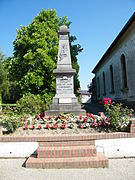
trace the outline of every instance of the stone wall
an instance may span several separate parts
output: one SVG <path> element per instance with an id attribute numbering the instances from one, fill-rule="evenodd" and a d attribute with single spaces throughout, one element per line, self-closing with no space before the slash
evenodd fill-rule
<path id="1" fill-rule="evenodd" d="M 135 101 L 135 74 L 134 76 L 135 68 L 135 28 L 134 23 L 133 23 L 116 44 L 104 61 L 104 62 L 97 71 L 96 74 L 96 85 L 97 83 L 97 79 L 99 76 L 100 88 L 100 94 L 98 97 L 98 91 L 97 94 L 97 100 L 101 99 L 104 97 L 109 97 L 114 100 L 118 100 Z M 127 79 L 127 89 L 123 89 L 122 84 L 122 74 L 121 59 L 121 55 L 124 54 L 125 58 L 126 65 Z M 110 71 L 110 66 L 111 64 L 113 68 L 114 84 L 114 93 L 111 92 L 111 88 Z M 103 77 L 103 71 L 105 76 L 106 94 L 104 94 Z"/>

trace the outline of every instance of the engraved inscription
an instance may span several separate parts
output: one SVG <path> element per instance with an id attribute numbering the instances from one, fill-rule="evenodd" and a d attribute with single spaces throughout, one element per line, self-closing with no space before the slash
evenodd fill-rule
<path id="1" fill-rule="evenodd" d="M 63 44 L 61 48 L 59 57 L 60 61 L 64 59 L 66 56 L 67 58 L 67 53 L 68 49 L 66 44 Z"/>
<path id="2" fill-rule="evenodd" d="M 62 78 L 58 78 L 57 81 L 57 90 L 62 91 L 66 90 L 67 91 L 72 91 L 73 85 L 71 78 L 66 77 L 68 76 L 63 76 Z"/>

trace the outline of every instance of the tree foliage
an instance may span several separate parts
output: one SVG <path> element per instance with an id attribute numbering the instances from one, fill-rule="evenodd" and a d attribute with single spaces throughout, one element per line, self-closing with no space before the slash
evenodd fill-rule
<path id="1" fill-rule="evenodd" d="M 2 101 L 2 93 L 4 97 L 5 96 L 9 93 L 9 84 L 8 77 L 8 73 L 7 69 L 6 69 L 4 64 L 6 60 L 6 58 L 2 52 L 1 50 L 0 53 L 0 104 Z"/>
<path id="2" fill-rule="evenodd" d="M 30 93 L 35 95 L 40 94 L 46 99 L 47 96 L 52 97 L 55 93 L 55 78 L 52 70 L 56 68 L 57 61 L 58 47 L 58 34 L 59 26 L 63 24 L 67 25 L 69 27 L 71 22 L 68 21 L 66 17 L 60 18 L 57 15 L 55 10 L 43 10 L 33 19 L 32 23 L 27 26 L 21 26 L 20 30 L 17 30 L 17 36 L 14 42 L 14 56 L 10 60 L 8 64 L 10 81 L 17 81 L 21 89 L 22 94 Z M 76 40 L 76 36 L 71 36 L 70 39 L 71 51 L 71 55 L 73 66 L 77 72 L 75 76 L 75 90 L 80 86 L 78 78 L 79 66 L 77 62 L 77 57 L 78 53 L 82 51 L 81 45 L 71 45 Z"/>

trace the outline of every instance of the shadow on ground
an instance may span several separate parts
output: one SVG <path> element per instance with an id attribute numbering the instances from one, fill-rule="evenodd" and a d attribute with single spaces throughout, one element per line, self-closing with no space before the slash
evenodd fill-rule
<path id="1" fill-rule="evenodd" d="M 98 115 L 98 112 L 105 112 L 104 106 L 95 102 L 92 102 L 83 104 L 84 105 L 84 109 L 85 109 L 87 113 L 91 113 L 97 115 Z"/>

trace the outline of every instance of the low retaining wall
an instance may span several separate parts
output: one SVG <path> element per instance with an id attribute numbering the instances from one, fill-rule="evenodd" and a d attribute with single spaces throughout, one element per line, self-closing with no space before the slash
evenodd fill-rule
<path id="1" fill-rule="evenodd" d="M 36 151 L 38 147 L 38 142 L 53 142 L 58 141 L 56 142 L 69 141 L 86 141 L 95 140 L 95 144 L 97 148 L 97 151 L 101 151 L 105 153 L 105 154 L 108 158 L 127 157 L 135 157 L 135 119 L 132 119 L 131 127 L 130 129 L 130 133 L 121 132 L 113 133 L 107 133 L 87 134 L 81 134 L 61 135 L 51 135 L 39 137 L 38 136 L 34 137 L 30 137 L 30 136 L 26 137 L 22 137 L 20 136 L 16 137 L 10 136 L 0 136 L 0 158 L 15 158 L 28 157 Z"/>
<path id="2" fill-rule="evenodd" d="M 57 142 L 78 141 L 88 141 L 95 140 L 95 144 L 98 152 L 104 152 L 106 156 L 107 157 L 111 158 L 122 157 L 135 157 L 135 134 L 127 133 L 100 133 L 96 134 L 87 134 L 59 135 L 54 135 L 39 137 L 16 137 L 4 136 L 0 137 L 0 158 L 23 158 L 28 157 L 36 151 L 38 147 L 39 142 Z"/>
<path id="3" fill-rule="evenodd" d="M 96 147 L 98 152 L 102 152 L 104 153 L 106 157 L 111 158 L 120 158 L 131 157 L 135 157 L 135 138 L 122 138 L 120 139 L 112 139 L 100 140 L 96 140 L 95 143 Z"/>

